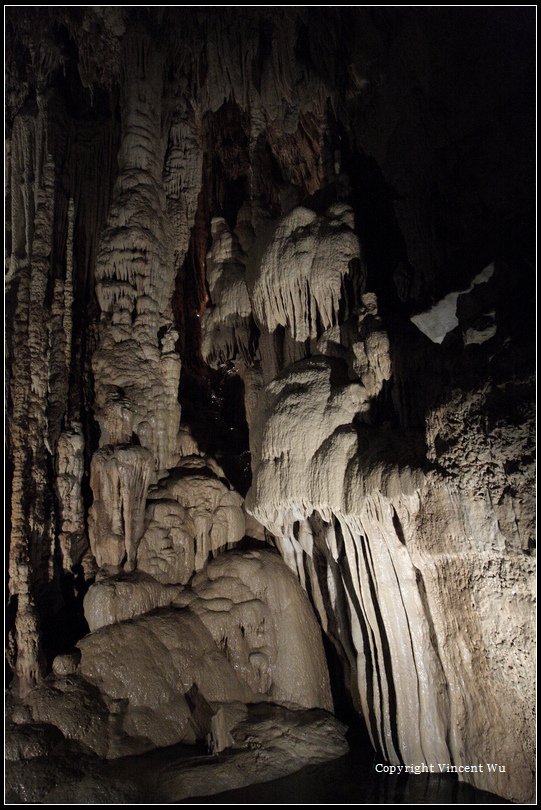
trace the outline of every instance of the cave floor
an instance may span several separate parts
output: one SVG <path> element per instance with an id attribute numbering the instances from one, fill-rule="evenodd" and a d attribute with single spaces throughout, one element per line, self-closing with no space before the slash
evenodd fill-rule
<path id="1" fill-rule="evenodd" d="M 208 755 L 204 745 L 178 745 L 111 760 L 103 760 L 86 750 L 76 741 L 64 739 L 51 726 L 32 724 L 11 727 L 6 768 L 7 803 L 134 804 L 272 804 L 495 804 L 508 802 L 494 794 L 473 788 L 451 775 L 383 775 L 373 771 L 377 760 L 365 732 L 351 728 L 345 736 L 350 747 L 345 755 L 344 725 L 319 709 L 294 713 L 282 708 L 277 714 L 276 707 L 256 706 L 245 742 L 250 746 Z M 306 765 L 295 772 L 304 759 Z M 203 795 L 208 788 L 214 792 Z"/>
<path id="2" fill-rule="evenodd" d="M 335 760 L 317 765 L 307 766 L 294 774 L 270 781 L 209 796 L 187 799 L 178 803 L 239 804 L 448 804 L 490 804 L 509 803 L 505 799 L 462 782 L 452 775 L 442 774 L 430 774 L 392 776 L 374 773 L 373 766 L 377 762 L 371 749 L 367 748 L 363 741 L 350 740 L 350 752 Z"/>

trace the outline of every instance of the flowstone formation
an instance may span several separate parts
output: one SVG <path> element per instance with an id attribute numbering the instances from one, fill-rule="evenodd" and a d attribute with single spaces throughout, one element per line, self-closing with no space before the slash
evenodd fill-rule
<path id="1" fill-rule="evenodd" d="M 153 788 L 168 800 L 177 801 L 189 795 L 202 795 L 254 781 L 252 755 L 254 743 L 266 753 L 256 772 L 255 781 L 281 776 L 305 765 L 341 755 L 347 751 L 343 725 L 332 716 L 333 704 L 320 629 L 305 592 L 274 550 L 223 553 L 193 579 L 190 587 L 161 585 L 147 575 L 126 574 L 96 582 L 85 597 L 85 611 L 91 631 L 78 644 L 75 653 L 55 657 L 52 674 L 27 695 L 24 705 L 11 712 L 9 762 L 30 764 L 62 743 L 55 759 L 44 765 L 46 777 L 25 777 L 16 764 L 10 767 L 10 789 L 19 800 L 43 801 L 48 796 L 48 769 L 63 768 L 69 752 L 82 751 L 89 759 L 89 774 L 100 767 L 95 758 L 116 759 L 170 746 L 201 743 L 215 754 L 230 750 L 233 772 L 218 773 L 216 782 L 209 785 L 205 758 L 186 760 L 185 749 L 172 761 L 180 776 L 166 775 L 166 784 Z M 197 761 L 201 770 L 189 773 Z M 289 749 L 300 745 L 296 755 Z M 328 747 L 322 740 L 330 734 Z M 84 795 L 84 786 L 75 781 Z"/>
<path id="2" fill-rule="evenodd" d="M 195 577 L 189 589 L 159 586 L 148 577 L 100 581 L 92 586 L 84 602 L 92 632 L 78 643 L 78 655 L 69 673 L 56 664 L 53 675 L 30 693 L 26 700 L 33 722 L 57 726 L 66 738 L 77 740 L 102 757 L 113 758 L 182 742 L 192 743 L 212 737 L 214 748 L 234 746 L 234 738 L 229 735 L 228 711 L 235 719 L 244 704 L 266 701 L 299 707 L 333 710 L 329 682 L 320 631 L 306 595 L 275 552 L 260 551 L 224 553 Z M 226 726 L 220 738 L 219 724 L 221 717 Z M 165 607 L 157 599 L 166 594 Z"/>
<path id="3" fill-rule="evenodd" d="M 459 777 L 512 801 L 531 802 L 534 788 L 534 473 L 533 160 L 530 86 L 535 62 L 530 9 L 165 9 L 116 7 L 10 8 L 7 14 L 7 340 L 9 519 L 8 576 L 8 794 L 19 802 L 95 802 L 174 801 L 275 778 L 345 753 L 345 726 L 332 715 L 339 708 L 350 723 L 361 717 L 379 759 L 391 763 L 496 763 L 505 767 Z"/>

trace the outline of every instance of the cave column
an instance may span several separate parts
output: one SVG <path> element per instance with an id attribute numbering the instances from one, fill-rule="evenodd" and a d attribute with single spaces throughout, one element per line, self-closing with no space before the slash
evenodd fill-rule
<path id="1" fill-rule="evenodd" d="M 164 62 L 162 54 L 144 33 L 135 32 L 123 41 L 121 80 L 122 139 L 119 152 L 119 171 L 107 224 L 99 247 L 96 269 L 96 291 L 101 311 L 98 346 L 92 360 L 95 384 L 96 418 L 100 425 L 100 447 L 91 461 L 91 486 L 94 497 L 89 522 L 91 548 L 100 566 L 134 568 L 137 546 L 144 529 L 144 513 L 147 491 L 153 475 L 176 465 L 179 456 L 178 435 L 180 416 L 178 393 L 181 364 L 175 345 L 178 335 L 173 326 L 171 304 L 175 279 L 175 267 L 172 232 L 163 179 L 166 139 L 162 135 L 164 83 Z"/>

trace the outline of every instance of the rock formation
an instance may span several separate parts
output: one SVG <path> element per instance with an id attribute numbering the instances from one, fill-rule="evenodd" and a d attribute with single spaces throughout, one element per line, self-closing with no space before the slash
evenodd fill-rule
<path id="1" fill-rule="evenodd" d="M 460 778 L 511 801 L 532 801 L 534 780 L 534 361 L 533 16 L 528 8 L 248 8 L 10 7 L 7 14 L 7 390 L 9 541 L 8 549 L 9 795 L 22 802 L 174 801 L 225 789 L 273 778 L 345 753 L 344 721 L 362 720 L 378 757 L 389 763 L 500 763 L 505 770 L 461 773 Z M 186 759 L 186 745 L 205 745 L 215 759 Z M 65 790 L 52 776 L 64 773 Z"/>
<path id="2" fill-rule="evenodd" d="M 89 515 L 89 539 L 92 552 L 100 568 L 119 568 L 124 561 L 127 570 L 134 570 L 137 546 L 144 530 L 144 509 L 152 468 L 152 457 L 149 451 L 139 446 L 118 445 L 103 447 L 94 454 L 91 465 L 90 485 L 93 493 L 94 499 Z"/>
<path id="3" fill-rule="evenodd" d="M 34 723 L 56 726 L 67 739 L 78 741 L 102 757 L 113 758 L 183 742 L 193 743 L 215 733 L 211 721 L 220 711 L 234 714 L 234 705 L 267 701 L 282 705 L 332 711 L 333 706 L 320 630 L 306 594 L 275 551 L 225 552 L 198 574 L 189 589 L 161 585 L 150 577 L 129 575 L 95 583 L 85 597 L 85 613 L 92 632 L 78 643 L 79 655 L 70 668 L 64 656 L 55 657 L 52 674 L 25 699 Z M 207 720 L 200 707 L 201 700 L 208 711 Z"/>

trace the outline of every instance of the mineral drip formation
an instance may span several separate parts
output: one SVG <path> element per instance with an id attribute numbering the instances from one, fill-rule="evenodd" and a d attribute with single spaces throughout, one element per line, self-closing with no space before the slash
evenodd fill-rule
<path id="1" fill-rule="evenodd" d="M 174 802 L 282 776 L 345 753 L 345 724 L 363 723 L 379 761 L 392 765 L 500 763 L 505 769 L 460 772 L 471 785 L 518 803 L 533 800 L 535 639 L 533 214 L 533 19 L 529 8 L 165 8 L 105 7 L 8 7 L 7 15 L 6 275 L 8 580 L 8 794 L 13 803 L 103 803 Z"/>

